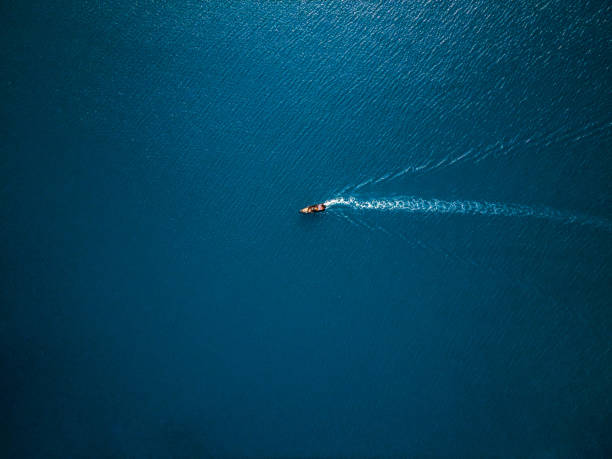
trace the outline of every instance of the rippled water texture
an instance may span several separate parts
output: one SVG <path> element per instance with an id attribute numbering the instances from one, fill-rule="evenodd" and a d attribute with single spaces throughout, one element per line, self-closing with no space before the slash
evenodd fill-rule
<path id="1" fill-rule="evenodd" d="M 610 351 L 612 260 L 612 140 L 611 5 L 598 1 L 316 1 L 48 2 L 2 1 L 0 103 L 0 235 L 3 273 L 0 324 L 4 457 L 226 457 L 608 457 L 611 450 L 612 355 Z M 303 216 L 298 208 L 327 202 L 327 211 Z"/>

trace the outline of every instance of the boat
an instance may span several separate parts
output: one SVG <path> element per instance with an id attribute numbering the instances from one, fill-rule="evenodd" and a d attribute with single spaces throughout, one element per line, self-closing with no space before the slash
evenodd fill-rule
<path id="1" fill-rule="evenodd" d="M 326 207 L 325 204 L 321 203 L 319 204 L 312 205 L 302 208 L 299 212 L 304 214 L 320 212 L 325 211 Z"/>

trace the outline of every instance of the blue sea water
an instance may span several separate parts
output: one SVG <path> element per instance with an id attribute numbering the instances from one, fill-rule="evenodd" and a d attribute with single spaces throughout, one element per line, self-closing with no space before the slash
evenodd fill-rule
<path id="1" fill-rule="evenodd" d="M 194 457 L 198 456 L 301 457 L 609 457 L 612 450 L 612 301 L 612 94 L 612 5 L 597 1 L 319 1 L 48 2 L 2 1 L 0 142 L 1 346 L 3 457 Z M 330 206 L 323 214 L 299 215 L 298 208 L 322 201 Z"/>

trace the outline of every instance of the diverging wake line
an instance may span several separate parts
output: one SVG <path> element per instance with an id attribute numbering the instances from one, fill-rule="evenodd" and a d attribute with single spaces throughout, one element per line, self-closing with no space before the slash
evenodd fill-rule
<path id="1" fill-rule="evenodd" d="M 416 197 L 401 197 L 390 199 L 362 199 L 352 196 L 348 197 L 338 197 L 324 202 L 325 207 L 345 206 L 357 209 L 391 211 L 405 211 L 419 213 L 446 214 L 457 214 L 512 217 L 528 217 L 553 220 L 568 224 L 577 224 L 593 226 L 612 232 L 612 223 L 605 219 L 568 213 L 545 207 L 536 208 L 523 205 L 475 201 L 464 201 L 460 200 L 448 201 L 436 199 L 424 199 Z"/>

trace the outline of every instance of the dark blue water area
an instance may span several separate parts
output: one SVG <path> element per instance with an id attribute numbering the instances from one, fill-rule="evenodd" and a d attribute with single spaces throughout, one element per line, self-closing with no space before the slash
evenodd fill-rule
<path id="1" fill-rule="evenodd" d="M 2 267 L 0 331 L 3 452 L 4 457 L 202 457 L 335 457 L 609 457 L 612 447 L 611 259 L 612 253 L 612 184 L 611 5 L 596 1 L 448 2 L 310 1 L 164 2 L 1 2 L 0 242 Z M 310 204 L 350 197 L 322 213 L 302 216 L 296 210 Z"/>

